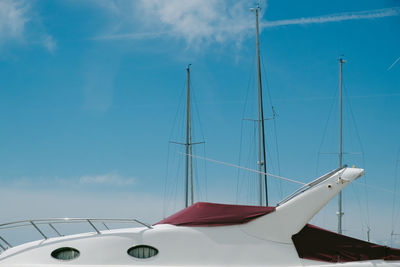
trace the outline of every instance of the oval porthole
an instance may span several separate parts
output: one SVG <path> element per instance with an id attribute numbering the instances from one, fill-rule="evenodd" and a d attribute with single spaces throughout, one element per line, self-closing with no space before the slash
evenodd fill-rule
<path id="1" fill-rule="evenodd" d="M 131 256 L 135 258 L 141 259 L 145 259 L 156 256 L 158 254 L 158 250 L 155 248 L 150 246 L 144 245 L 139 245 L 128 249 L 127 253 Z"/>
<path id="2" fill-rule="evenodd" d="M 52 257 L 59 260 L 72 260 L 76 258 L 80 255 L 80 252 L 76 249 L 69 247 L 65 247 L 61 248 L 54 250 L 51 254 Z"/>

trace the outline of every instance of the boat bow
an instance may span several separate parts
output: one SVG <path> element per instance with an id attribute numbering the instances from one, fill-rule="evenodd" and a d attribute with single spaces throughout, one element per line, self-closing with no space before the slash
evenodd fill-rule
<path id="1" fill-rule="evenodd" d="M 351 168 L 344 167 L 335 170 L 321 177 L 302 187 L 286 199 L 281 202 L 276 208 L 275 212 L 261 217 L 241 226 L 244 231 L 251 235 L 262 239 L 284 243 L 292 243 L 292 236 L 300 231 L 325 205 L 351 182 L 364 174 L 364 170 L 359 168 Z"/>

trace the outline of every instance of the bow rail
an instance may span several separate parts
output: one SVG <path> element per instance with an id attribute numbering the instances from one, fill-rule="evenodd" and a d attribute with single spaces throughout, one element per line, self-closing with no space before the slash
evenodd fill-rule
<path id="1" fill-rule="evenodd" d="M 55 225 L 59 224 L 87 223 L 97 234 L 102 234 L 102 230 L 99 226 L 100 223 L 108 232 L 110 229 L 107 223 L 131 223 L 138 224 L 145 227 L 149 229 L 154 228 L 149 224 L 145 223 L 136 219 L 113 219 L 105 218 L 107 219 L 89 218 L 53 218 L 51 219 L 46 219 L 24 220 L 11 222 L 0 224 L 0 231 L 10 229 L 17 228 L 26 227 L 30 227 L 40 234 L 44 239 L 50 238 L 50 235 L 41 228 L 40 227 L 45 225 L 51 228 L 54 233 L 59 237 L 64 236 L 58 227 L 58 230 Z M 14 246 L 3 236 L 2 237 L 0 232 L 0 251 L 4 251 Z"/>

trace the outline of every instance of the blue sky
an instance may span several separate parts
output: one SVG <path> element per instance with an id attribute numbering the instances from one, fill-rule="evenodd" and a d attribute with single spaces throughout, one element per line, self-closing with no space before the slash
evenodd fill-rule
<path id="1" fill-rule="evenodd" d="M 0 0 L 0 159 L 1 199 L 14 205 L 0 207 L 3 221 L 33 217 L 139 217 L 152 222 L 183 206 L 182 159 L 181 148 L 168 144 L 169 140 L 182 140 L 182 100 L 185 81 L 185 66 L 192 63 L 192 85 L 195 96 L 194 138 L 207 144 L 196 148 L 195 152 L 213 159 L 238 164 L 240 153 L 242 157 L 240 164 L 252 168 L 255 161 L 252 123 L 241 119 L 255 116 L 255 57 L 254 14 L 248 11 L 253 2 L 216 0 L 198 1 L 164 1 L 150 0 L 134 1 L 70 0 L 50 1 Z M 366 230 L 370 226 L 374 240 L 387 243 L 391 228 L 400 233 L 400 217 L 392 217 L 393 203 L 395 211 L 400 210 L 400 181 L 395 188 L 395 171 L 399 148 L 400 84 L 400 48 L 400 1 L 275 1 L 261 1 L 261 42 L 266 117 L 272 116 L 268 91 L 278 116 L 274 122 L 266 121 L 270 172 L 305 182 L 337 167 L 337 155 L 327 153 L 337 153 L 337 117 L 338 57 L 343 54 L 348 61 L 344 66 L 344 151 L 357 154 L 345 154 L 345 164 L 365 167 L 367 176 L 345 191 L 345 228 L 349 234 L 364 238 Z M 197 200 L 232 203 L 253 204 L 254 176 L 239 174 L 236 169 L 207 162 L 198 160 L 200 195 L 196 195 Z M 314 219 L 321 226 L 335 230 L 335 201 Z M 272 204 L 296 188 L 292 185 L 270 180 Z"/>

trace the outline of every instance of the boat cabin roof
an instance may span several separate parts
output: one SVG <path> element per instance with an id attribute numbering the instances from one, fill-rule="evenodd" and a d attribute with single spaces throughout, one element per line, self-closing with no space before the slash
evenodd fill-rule
<path id="1" fill-rule="evenodd" d="M 209 226 L 223 226 L 247 223 L 248 222 L 259 217 L 275 211 L 275 207 L 252 206 L 209 203 L 205 202 L 199 202 L 172 215 L 155 224 L 169 224 L 179 226 L 196 226 L 200 227 Z"/>

